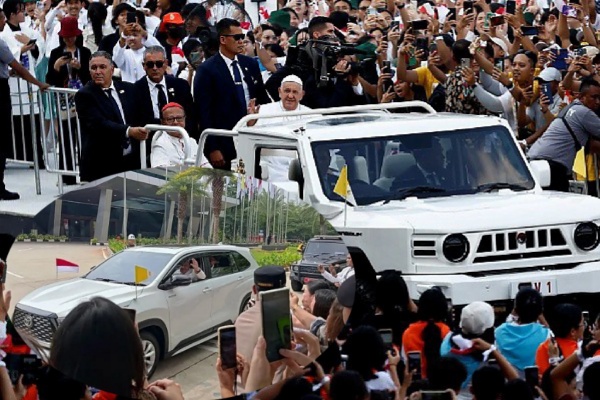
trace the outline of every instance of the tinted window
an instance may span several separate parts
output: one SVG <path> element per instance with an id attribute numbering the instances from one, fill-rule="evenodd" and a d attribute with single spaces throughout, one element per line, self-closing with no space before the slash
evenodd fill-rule
<path id="1" fill-rule="evenodd" d="M 248 269 L 251 265 L 250 261 L 240 254 L 236 252 L 231 252 L 232 256 L 235 262 L 235 266 L 236 266 L 238 272 L 244 271 L 244 270 Z"/>
<path id="2" fill-rule="evenodd" d="M 343 242 L 314 241 L 309 241 L 305 250 L 304 256 L 327 255 L 340 255 L 344 256 L 349 252 Z"/>
<path id="3" fill-rule="evenodd" d="M 99 265 L 84 277 L 85 279 L 114 281 L 125 283 L 133 283 L 135 278 L 135 266 L 140 266 L 150 271 L 150 277 L 141 283 L 146 285 L 152 282 L 158 276 L 173 257 L 171 254 L 137 251 L 123 251 L 116 254 Z"/>
<path id="4" fill-rule="evenodd" d="M 210 277 L 214 278 L 228 275 L 237 272 L 236 267 L 235 261 L 232 256 L 231 252 L 221 252 L 217 253 L 212 253 L 208 256 L 204 257 L 209 260 L 209 266 L 210 264 L 210 258 L 213 258 Z"/>

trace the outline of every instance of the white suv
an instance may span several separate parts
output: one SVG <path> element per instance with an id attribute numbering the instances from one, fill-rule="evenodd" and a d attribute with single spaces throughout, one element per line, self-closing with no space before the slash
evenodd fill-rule
<path id="1" fill-rule="evenodd" d="M 125 308 L 136 309 L 136 318 L 143 343 L 145 359 L 148 375 L 153 374 L 159 360 L 182 352 L 216 336 L 218 327 L 232 324 L 240 313 L 247 307 L 250 300 L 254 270 L 259 267 L 248 249 L 234 246 L 222 245 L 184 247 L 135 247 L 119 252 L 95 267 L 85 276 L 39 288 L 26 296 L 16 305 L 13 320 L 15 326 L 25 331 L 39 341 L 47 351 L 50 347 L 51 339 L 58 326 L 71 310 L 80 303 L 95 296 L 102 296 Z M 183 262 L 194 258 L 207 275 L 207 279 L 194 282 L 176 273 Z M 134 269 L 136 265 L 146 268 L 152 273 L 149 278 L 136 286 L 134 282 Z"/>
<path id="2" fill-rule="evenodd" d="M 208 136 L 231 136 L 235 139 L 239 165 L 244 165 L 246 174 L 298 191 L 299 196 L 327 219 L 342 237 L 351 254 L 359 276 L 369 269 L 378 272 L 391 268 L 402 271 L 412 297 L 417 300 L 422 292 L 434 286 L 440 287 L 455 306 L 463 306 L 476 300 L 498 303 L 498 309 L 509 306 L 520 287 L 531 286 L 542 292 L 551 303 L 567 295 L 570 301 L 585 302 L 590 311 L 600 311 L 597 294 L 600 277 L 600 200 L 589 196 L 541 190 L 550 183 L 549 164 L 545 161 L 528 161 L 521 150 L 507 121 L 498 117 L 437 113 L 424 102 L 405 102 L 392 104 L 324 109 L 265 116 L 250 115 L 241 120 L 233 131 L 209 130 L 201 133 L 199 155 Z M 296 156 L 289 160 L 289 181 L 273 182 L 268 158 L 274 151 L 291 152 Z M 334 187 L 345 165 L 352 192 L 358 205 L 345 207 L 343 199 L 335 193 Z M 304 116 L 303 120 L 250 127 L 244 125 L 250 119 L 279 117 Z M 387 113 L 392 109 L 423 109 L 425 113 Z"/>

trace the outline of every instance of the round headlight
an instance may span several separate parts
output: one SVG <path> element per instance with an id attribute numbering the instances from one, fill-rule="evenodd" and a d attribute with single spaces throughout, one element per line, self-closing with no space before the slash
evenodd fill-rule
<path id="1" fill-rule="evenodd" d="M 463 261 L 466 259 L 469 253 L 469 243 L 467 239 L 464 235 L 460 234 L 452 234 L 445 239 L 443 243 L 443 253 L 446 258 L 450 261 L 456 263 Z"/>
<path id="2" fill-rule="evenodd" d="M 574 235 L 574 241 L 577 246 L 581 249 L 585 251 L 590 251 L 596 248 L 600 242 L 600 238 L 598 226 L 592 222 L 586 222 L 578 225 L 575 230 Z"/>

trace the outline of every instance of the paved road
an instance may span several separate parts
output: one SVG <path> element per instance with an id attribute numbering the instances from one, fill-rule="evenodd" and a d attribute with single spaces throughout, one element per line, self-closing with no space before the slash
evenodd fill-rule
<path id="1" fill-rule="evenodd" d="M 8 258 L 7 288 L 13 292 L 13 301 L 11 307 L 11 312 L 17 302 L 24 296 L 35 289 L 56 281 L 70 279 L 88 272 L 91 267 L 103 261 L 108 255 L 107 249 L 100 246 L 90 246 L 86 244 L 56 243 L 19 243 L 14 244 Z M 221 398 L 219 392 L 219 386 L 215 370 L 217 347 L 216 338 L 174 357 L 163 361 L 159 366 L 152 379 L 170 378 L 179 383 L 182 387 L 186 400 L 208 400 Z M 55 258 L 62 258 L 80 265 L 80 273 L 61 273 L 57 278 L 55 263 Z"/>

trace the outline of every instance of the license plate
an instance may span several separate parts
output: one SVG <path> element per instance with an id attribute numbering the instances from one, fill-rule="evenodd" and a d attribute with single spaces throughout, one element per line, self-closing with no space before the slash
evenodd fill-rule
<path id="1" fill-rule="evenodd" d="M 537 280 L 516 282 L 512 282 L 511 286 L 511 290 L 512 298 L 515 298 L 518 291 L 524 288 L 529 287 L 534 289 L 544 296 L 549 296 L 557 294 L 557 290 L 556 279 L 545 279 L 543 280 Z"/>

